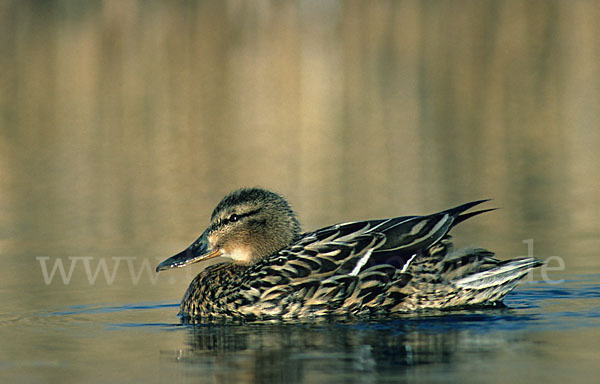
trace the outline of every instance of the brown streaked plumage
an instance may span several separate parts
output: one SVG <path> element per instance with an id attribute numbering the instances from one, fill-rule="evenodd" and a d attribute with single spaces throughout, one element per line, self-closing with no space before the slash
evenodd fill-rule
<path id="1" fill-rule="evenodd" d="M 326 315 L 380 315 L 426 309 L 442 309 L 474 305 L 494 305 L 500 302 L 529 270 L 543 264 L 534 258 L 523 258 L 501 261 L 493 257 L 493 253 L 480 248 L 453 250 L 447 233 L 457 224 L 488 209 L 463 213 L 486 200 L 471 202 L 434 214 L 423 216 L 411 216 L 338 224 L 315 231 L 301 234 L 298 220 L 286 200 L 279 195 L 259 188 L 237 190 L 226 196 L 213 211 L 208 228 L 189 248 L 157 265 L 157 271 L 178 267 L 219 256 L 228 257 L 233 261 L 206 267 L 191 283 L 181 303 L 180 315 L 197 319 L 228 318 L 259 319 L 312 317 Z"/>

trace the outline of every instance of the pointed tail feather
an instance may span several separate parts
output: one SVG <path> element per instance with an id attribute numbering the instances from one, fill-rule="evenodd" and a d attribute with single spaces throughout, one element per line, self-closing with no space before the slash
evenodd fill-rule
<path id="1" fill-rule="evenodd" d="M 483 199 L 463 204 L 447 210 L 443 212 L 448 214 L 454 218 L 451 228 L 466 220 L 474 216 L 487 212 L 492 211 L 498 209 L 496 208 L 483 209 L 472 212 L 466 213 L 462 213 L 478 205 L 491 200 L 492 199 Z"/>
<path id="2" fill-rule="evenodd" d="M 496 210 L 497 208 L 491 208 L 487 209 L 484 209 L 471 212 L 467 213 L 461 214 L 455 218 L 453 223 L 452 226 L 453 227 L 466 220 L 474 216 L 484 213 Z"/>
<path id="3" fill-rule="evenodd" d="M 506 261 L 500 264 L 496 267 L 482 272 L 480 272 L 455 280 L 454 284 L 461 288 L 482 290 L 500 286 L 508 285 L 521 279 L 531 270 L 536 267 L 543 265 L 543 262 L 534 258 L 521 258 Z"/>
<path id="4" fill-rule="evenodd" d="M 449 209 L 444 211 L 443 212 L 455 217 L 464 212 L 478 205 L 491 200 L 492 199 L 480 199 L 482 200 L 478 200 L 463 204 L 460 205 Z"/>

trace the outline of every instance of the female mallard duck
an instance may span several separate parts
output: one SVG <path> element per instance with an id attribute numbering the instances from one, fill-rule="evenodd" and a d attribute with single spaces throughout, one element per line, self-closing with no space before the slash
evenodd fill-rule
<path id="1" fill-rule="evenodd" d="M 530 269 L 543 265 L 539 260 L 528 257 L 499 262 L 491 252 L 477 247 L 453 251 L 448 232 L 457 224 L 488 209 L 467 213 L 463 212 L 487 200 L 474 201 L 428 216 L 411 216 L 337 224 L 313 232 L 301 233 L 300 225 L 288 202 L 278 194 L 259 188 L 239 189 L 224 197 L 214 210 L 208 227 L 198 239 L 184 251 L 158 264 L 157 271 L 183 266 L 221 256 L 233 261 L 209 266 L 192 281 L 181 303 L 181 316 L 197 318 L 240 318 L 253 319 L 309 317 L 323 315 L 376 315 L 432 308 L 441 309 L 472 305 L 496 305 Z"/>

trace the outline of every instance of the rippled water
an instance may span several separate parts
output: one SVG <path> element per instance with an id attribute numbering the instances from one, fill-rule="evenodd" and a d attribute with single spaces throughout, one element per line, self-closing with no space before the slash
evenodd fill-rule
<path id="1" fill-rule="evenodd" d="M 22 345 L 13 345 L 15 353 L 4 358 L 0 367 L 4 378 L 25 381 L 70 379 L 100 381 L 133 381 L 246 382 L 266 383 L 275 382 L 307 383 L 322 382 L 396 382 L 406 379 L 417 379 L 427 382 L 505 382 L 509 381 L 524 382 L 532 378 L 554 383 L 574 377 L 579 381 L 593 381 L 598 373 L 597 362 L 598 330 L 600 326 L 600 287 L 598 275 L 564 275 L 565 282 L 556 286 L 541 282 L 523 284 L 506 299 L 506 308 L 422 314 L 375 321 L 355 320 L 327 322 L 220 324 L 187 325 L 180 323 L 174 315 L 179 303 L 151 302 L 117 305 L 81 305 L 45 313 L 25 313 L 12 317 L 3 314 L 0 325 L 4 331 L 8 327 L 22 336 Z M 27 360 L 19 359 L 24 347 L 27 352 Z M 59 337 L 62 343 L 48 341 Z"/>

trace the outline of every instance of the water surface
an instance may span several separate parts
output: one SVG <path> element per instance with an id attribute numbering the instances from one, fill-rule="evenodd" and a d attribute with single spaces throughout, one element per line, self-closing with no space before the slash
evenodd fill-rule
<path id="1" fill-rule="evenodd" d="M 74 306 L 47 313 L 24 313 L 19 316 L 3 314 L 1 326 L 19 334 L 20 343 L 8 347 L 2 363 L 3 376 L 8 379 L 61 381 L 66 377 L 79 381 L 126 381 L 131 379 L 148 381 L 221 382 L 284 382 L 301 383 L 324 382 L 397 382 L 406 379 L 421 379 L 428 382 L 478 382 L 484 378 L 489 382 L 523 381 L 542 379 L 549 383 L 576 377 L 584 381 L 597 375 L 597 331 L 600 324 L 600 276 L 563 275 L 565 282 L 553 288 L 542 282 L 525 283 L 505 300 L 508 307 L 399 316 L 393 319 L 370 321 L 366 320 L 246 323 L 185 325 L 176 319 L 177 303 L 153 302 L 118 305 L 99 304 Z"/>

